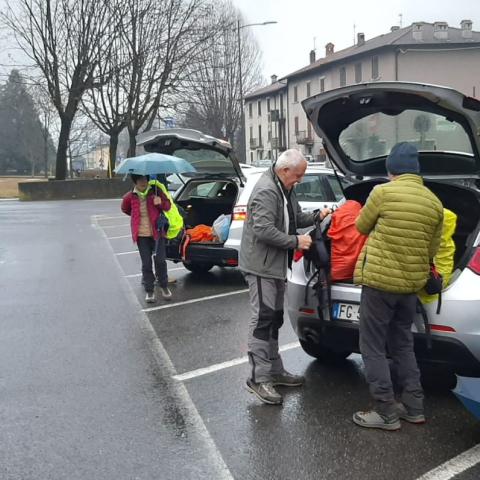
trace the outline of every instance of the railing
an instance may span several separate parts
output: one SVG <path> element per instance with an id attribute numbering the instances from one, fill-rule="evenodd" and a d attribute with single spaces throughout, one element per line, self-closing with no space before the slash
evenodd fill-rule
<path id="1" fill-rule="evenodd" d="M 263 139 L 251 138 L 250 139 L 250 149 L 258 149 L 263 147 L 262 140 Z"/>
<path id="2" fill-rule="evenodd" d="M 313 145 L 314 142 L 312 136 L 310 135 L 305 131 L 297 131 L 296 134 L 296 140 L 297 144 Z"/>

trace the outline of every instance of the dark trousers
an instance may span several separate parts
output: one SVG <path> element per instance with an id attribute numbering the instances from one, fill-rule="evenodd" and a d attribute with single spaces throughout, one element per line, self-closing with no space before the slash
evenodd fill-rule
<path id="1" fill-rule="evenodd" d="M 161 237 L 156 241 L 151 237 L 138 237 L 137 244 L 141 259 L 142 265 L 142 282 L 146 292 L 154 292 L 154 287 L 155 275 L 161 287 L 164 288 L 168 286 L 168 276 L 166 260 L 166 255 L 165 238 Z M 153 256 L 155 267 L 155 274 L 153 272 L 153 267 L 152 256 Z"/>
<path id="2" fill-rule="evenodd" d="M 248 356 L 251 369 L 250 377 L 252 381 L 258 383 L 271 381 L 273 375 L 284 373 L 283 363 L 279 353 L 279 347 L 278 340 L 279 330 L 283 323 L 285 286 L 284 280 L 266 278 L 247 273 L 245 277 L 249 286 L 250 300 L 252 315 L 249 326 L 248 343 Z"/>
<path id="3" fill-rule="evenodd" d="M 423 413 L 423 392 L 420 381 L 420 374 L 414 352 L 411 327 L 416 314 L 416 294 L 396 294 L 383 291 L 364 286 L 362 290 L 360 310 L 360 349 L 365 367 L 366 378 L 378 413 L 389 416 L 394 413 L 395 399 L 386 347 L 393 362 L 393 366 L 401 392 L 401 400 L 412 414 Z"/>

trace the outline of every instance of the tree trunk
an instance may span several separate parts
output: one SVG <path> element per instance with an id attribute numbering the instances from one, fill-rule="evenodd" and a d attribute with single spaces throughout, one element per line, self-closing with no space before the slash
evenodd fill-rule
<path id="1" fill-rule="evenodd" d="M 61 128 L 58 143 L 56 159 L 56 163 L 55 180 L 65 180 L 67 172 L 67 159 L 68 139 L 69 139 L 72 122 L 72 120 L 68 118 L 61 118 Z"/>
<path id="2" fill-rule="evenodd" d="M 111 176 L 112 178 L 115 174 L 114 171 L 116 164 L 116 157 L 118 144 L 119 134 L 120 133 L 116 132 L 110 134 L 109 143 L 109 161 Z"/>
<path id="3" fill-rule="evenodd" d="M 138 132 L 137 130 L 132 130 L 128 129 L 129 137 L 129 146 L 127 156 L 130 157 L 134 157 L 136 154 L 136 136 Z"/>

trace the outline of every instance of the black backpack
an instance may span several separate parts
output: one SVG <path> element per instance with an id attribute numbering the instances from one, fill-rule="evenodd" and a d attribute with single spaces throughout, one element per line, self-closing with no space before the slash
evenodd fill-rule
<path id="1" fill-rule="evenodd" d="M 311 276 L 308 280 L 305 289 L 305 305 L 309 304 L 308 295 L 310 285 L 315 281 L 313 288 L 316 293 L 318 301 L 318 315 L 321 322 L 325 321 L 325 317 L 331 318 L 331 292 L 330 269 L 330 254 L 325 241 L 325 234 L 320 223 L 310 233 L 312 240 L 312 244 L 309 250 L 304 251 L 304 258 L 307 263 L 306 271 L 311 272 L 313 266 L 313 272 Z"/>

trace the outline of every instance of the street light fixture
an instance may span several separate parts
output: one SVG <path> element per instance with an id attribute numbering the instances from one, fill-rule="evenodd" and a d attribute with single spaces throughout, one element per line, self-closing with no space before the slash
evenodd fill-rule
<path id="1" fill-rule="evenodd" d="M 246 150 L 245 125 L 245 120 L 243 100 L 243 80 L 242 69 L 241 40 L 240 31 L 241 29 L 253 26 L 262 26 L 274 24 L 279 23 L 276 21 L 267 21 L 259 23 L 254 23 L 242 25 L 241 24 L 239 19 L 237 22 L 237 31 L 238 53 L 238 59 L 239 81 L 240 98 L 241 114 L 241 123 L 240 134 L 242 139 L 245 143 L 244 153 Z"/>

